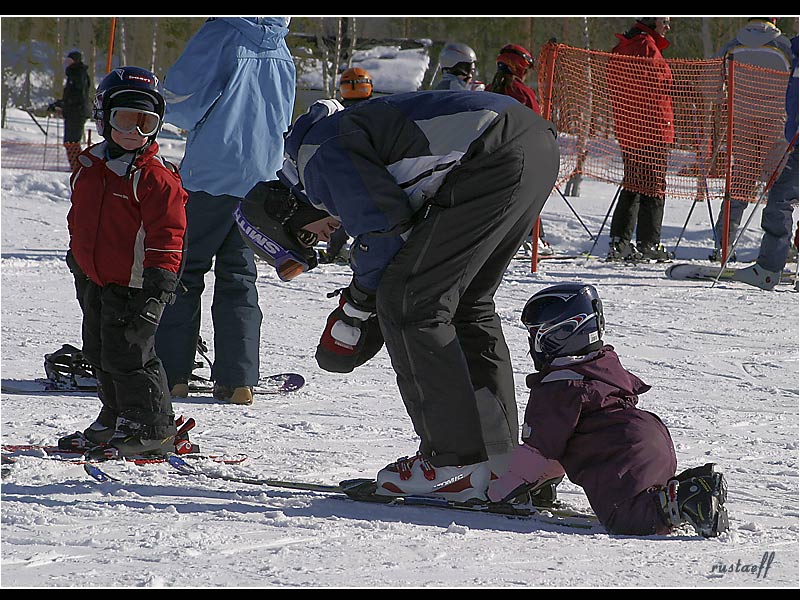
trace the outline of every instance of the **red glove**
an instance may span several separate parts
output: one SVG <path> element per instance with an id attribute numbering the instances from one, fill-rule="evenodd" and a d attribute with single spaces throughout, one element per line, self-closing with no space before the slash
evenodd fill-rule
<path id="1" fill-rule="evenodd" d="M 338 308 L 330 314 L 316 351 L 315 357 L 320 368 L 330 372 L 349 373 L 375 356 L 382 347 L 384 342 L 375 310 L 375 297 L 364 293 L 353 284 L 342 293 Z"/>

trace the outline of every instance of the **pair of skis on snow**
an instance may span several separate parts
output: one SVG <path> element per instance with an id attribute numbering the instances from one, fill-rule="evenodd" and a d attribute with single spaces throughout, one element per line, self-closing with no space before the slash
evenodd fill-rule
<path id="1" fill-rule="evenodd" d="M 125 480 L 108 472 L 107 466 L 124 460 L 139 465 L 168 463 L 178 475 L 201 477 L 235 483 L 270 487 L 319 494 L 329 497 L 390 506 L 413 506 L 470 512 L 532 520 L 543 523 L 582 529 L 592 529 L 600 527 L 596 517 L 568 507 L 558 502 L 544 506 L 537 506 L 532 503 L 524 504 L 493 503 L 476 501 L 460 502 L 439 497 L 410 495 L 397 497 L 382 496 L 376 493 L 377 485 L 373 479 L 355 479 L 343 481 L 336 485 L 290 481 L 279 479 L 241 476 L 224 473 L 218 466 L 210 466 L 214 463 L 237 464 L 246 460 L 246 455 L 224 456 L 194 454 L 141 457 L 129 457 L 125 459 L 95 460 L 83 460 L 79 451 L 67 451 L 48 446 L 20 445 L 3 445 L 4 478 L 9 472 L 14 459 L 7 454 L 26 454 L 46 458 L 58 458 L 82 465 L 85 472 L 94 479 L 102 483 L 127 484 Z"/>
<path id="2" fill-rule="evenodd" d="M 57 394 L 75 394 L 82 395 L 96 393 L 96 385 L 76 385 L 59 383 L 47 378 L 38 378 L 30 380 L 3 379 L 0 390 L 4 393 L 22 395 Z M 261 378 L 253 390 L 255 394 L 264 394 L 268 395 L 289 393 L 301 389 L 305 384 L 305 378 L 297 373 L 278 373 Z M 189 387 L 190 394 L 210 394 L 213 390 L 213 382 L 199 381 L 192 381 Z"/>
<path id="3" fill-rule="evenodd" d="M 191 464 L 181 456 L 169 455 L 166 461 L 181 475 L 196 476 L 238 483 L 317 493 L 332 497 L 340 497 L 356 501 L 391 506 L 418 506 L 505 516 L 514 518 L 529 519 L 563 526 L 587 529 L 598 527 L 599 523 L 594 515 L 587 514 L 556 503 L 546 506 L 536 506 L 532 504 L 493 503 L 478 501 L 456 501 L 440 497 L 416 495 L 396 496 L 385 496 L 378 494 L 375 480 L 362 478 L 345 480 L 336 485 L 290 481 L 276 479 L 238 476 L 223 473 L 217 468 L 209 469 L 200 463 Z M 83 466 L 87 473 L 98 481 L 123 483 L 120 479 L 110 475 L 96 464 L 89 463 Z"/>

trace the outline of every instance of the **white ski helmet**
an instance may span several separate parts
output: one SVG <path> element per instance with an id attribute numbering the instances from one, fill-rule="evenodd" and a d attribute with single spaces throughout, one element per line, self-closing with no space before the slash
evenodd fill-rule
<path id="1" fill-rule="evenodd" d="M 460 75 L 470 76 L 474 73 L 477 56 L 473 49 L 467 45 L 462 43 L 451 43 L 446 44 L 443 48 L 439 56 L 439 65 L 445 71 L 451 72 Z"/>

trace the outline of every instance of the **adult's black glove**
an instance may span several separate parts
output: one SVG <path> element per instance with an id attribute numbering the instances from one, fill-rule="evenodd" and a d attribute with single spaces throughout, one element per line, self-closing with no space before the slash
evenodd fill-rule
<path id="1" fill-rule="evenodd" d="M 364 292 L 357 287 L 354 281 L 342 292 L 338 308 L 330 314 L 316 351 L 315 357 L 320 368 L 330 372 L 349 373 L 375 356 L 383 346 L 384 342 L 376 311 L 375 296 Z"/>
<path id="2" fill-rule="evenodd" d="M 175 297 L 174 292 L 177 282 L 177 275 L 167 270 L 155 267 L 144 268 L 143 277 L 143 287 L 132 296 L 129 306 L 130 318 L 126 326 L 124 333 L 126 340 L 132 344 L 143 346 L 151 342 L 155 334 L 166 304 L 171 304 Z"/>

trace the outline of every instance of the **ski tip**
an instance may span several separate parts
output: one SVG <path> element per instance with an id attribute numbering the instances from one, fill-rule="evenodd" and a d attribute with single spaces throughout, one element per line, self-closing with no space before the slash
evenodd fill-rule
<path id="1" fill-rule="evenodd" d="M 120 480 L 108 474 L 104 471 L 95 465 L 89 462 L 85 462 L 83 465 L 84 471 L 89 475 L 96 480 L 100 482 L 119 482 Z"/>
<path id="2" fill-rule="evenodd" d="M 168 463 L 173 466 L 178 467 L 185 467 L 190 469 L 191 467 L 183 458 L 175 454 L 168 454 L 166 457 Z"/>

